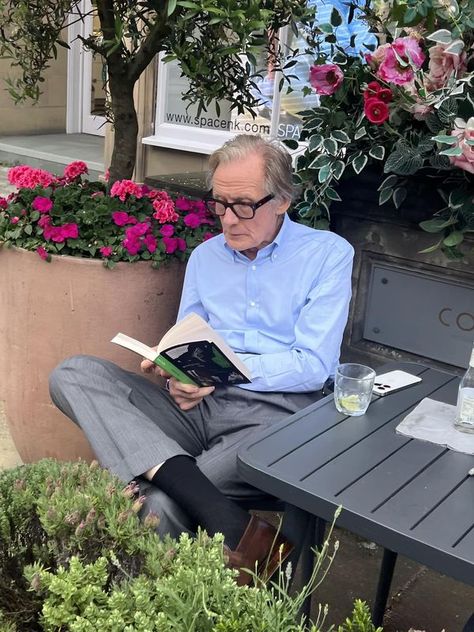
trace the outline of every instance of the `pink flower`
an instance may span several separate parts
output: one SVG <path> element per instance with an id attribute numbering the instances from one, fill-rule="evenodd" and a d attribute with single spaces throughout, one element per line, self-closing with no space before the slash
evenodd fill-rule
<path id="1" fill-rule="evenodd" d="M 141 248 L 141 243 L 139 239 L 130 237 L 131 238 L 125 238 L 122 242 L 122 244 L 129 254 L 133 256 L 138 254 Z"/>
<path id="2" fill-rule="evenodd" d="M 123 180 L 117 181 L 111 186 L 110 195 L 114 197 L 119 197 L 120 201 L 125 201 L 126 197 L 132 195 L 138 199 L 143 197 L 142 187 L 134 182 L 130 180 Z"/>
<path id="3" fill-rule="evenodd" d="M 185 240 L 181 238 L 177 238 L 177 246 L 178 250 L 183 251 L 185 251 L 187 246 L 186 242 Z"/>
<path id="4" fill-rule="evenodd" d="M 40 258 L 44 260 L 48 260 L 49 259 L 49 255 L 45 248 L 41 246 L 40 246 L 38 247 L 37 247 L 36 251 L 40 257 Z"/>
<path id="5" fill-rule="evenodd" d="M 153 216 L 157 221 L 161 223 L 172 222 L 176 222 L 179 218 L 178 214 L 175 211 L 174 202 L 170 199 L 158 199 L 158 198 L 153 201 L 153 205 L 154 211 Z"/>
<path id="6" fill-rule="evenodd" d="M 379 125 L 386 121 L 389 117 L 389 109 L 387 104 L 376 97 L 374 97 L 366 100 L 364 104 L 364 112 L 366 117 L 371 123 Z"/>
<path id="7" fill-rule="evenodd" d="M 74 161 L 65 167 L 64 172 L 64 178 L 69 181 L 74 180 L 79 177 L 83 174 L 88 174 L 88 168 L 86 164 L 82 161 Z"/>
<path id="8" fill-rule="evenodd" d="M 366 61 L 374 68 L 378 69 L 381 63 L 385 60 L 386 54 L 391 45 L 387 43 L 380 46 L 372 53 L 367 53 L 365 56 Z"/>
<path id="9" fill-rule="evenodd" d="M 53 207 L 53 203 L 51 199 L 47 197 L 40 196 L 36 196 L 32 203 L 32 208 L 37 211 L 41 213 L 48 213 L 51 209 Z"/>
<path id="10" fill-rule="evenodd" d="M 116 211 L 112 213 L 112 218 L 115 224 L 119 226 L 123 226 L 127 224 L 129 221 L 129 216 L 127 212 L 123 211 Z"/>
<path id="11" fill-rule="evenodd" d="M 2 197 L 0 197 L 0 210 L 3 210 L 7 208 L 8 204 L 8 202 L 6 198 Z"/>
<path id="12" fill-rule="evenodd" d="M 17 224 L 19 220 L 19 218 L 20 217 L 14 216 L 10 218 L 10 223 L 13 224 Z"/>
<path id="13" fill-rule="evenodd" d="M 148 234 L 144 236 L 143 242 L 145 246 L 150 253 L 154 253 L 156 251 L 157 247 L 157 242 L 155 236 L 151 233 Z"/>
<path id="14" fill-rule="evenodd" d="M 474 141 L 474 116 L 468 119 L 465 128 L 455 128 L 451 133 L 452 136 L 456 136 L 458 139 L 458 145 L 462 150 L 462 154 L 459 156 L 451 156 L 449 157 L 452 164 L 474 175 L 474 146 L 467 143 L 467 141 Z"/>
<path id="15" fill-rule="evenodd" d="M 388 103 L 392 100 L 393 96 L 393 92 L 388 88 L 383 87 L 382 85 L 375 81 L 373 81 L 368 84 L 367 89 L 363 93 L 364 102 L 369 99 L 375 97 L 379 100 Z"/>
<path id="16" fill-rule="evenodd" d="M 414 77 L 414 69 L 420 69 L 425 59 L 425 55 L 421 49 L 416 39 L 411 37 L 397 38 L 387 49 L 384 49 L 385 56 L 378 69 L 376 75 L 381 79 L 389 83 L 393 83 L 397 85 L 404 85 L 412 81 Z M 399 59 L 408 65 L 401 65 Z"/>
<path id="17" fill-rule="evenodd" d="M 50 173 L 44 170 L 32 168 L 26 165 L 22 165 L 9 169 L 8 174 L 8 181 L 19 188 L 26 188 L 33 189 L 38 186 L 47 187 L 51 185 L 55 181 L 55 177 Z"/>
<path id="18" fill-rule="evenodd" d="M 157 199 L 164 200 L 171 200 L 171 198 L 167 192 L 163 190 L 151 189 L 150 189 L 147 194 L 148 198 L 153 200 Z"/>
<path id="19" fill-rule="evenodd" d="M 113 248 L 110 246 L 103 246 L 98 249 L 104 258 L 107 258 L 111 256 L 113 252 Z"/>
<path id="20" fill-rule="evenodd" d="M 342 82 L 344 77 L 343 73 L 337 64 L 324 64 L 322 65 L 313 65 L 310 70 L 310 82 L 317 94 L 324 95 L 332 95 L 337 89 Z"/>
<path id="21" fill-rule="evenodd" d="M 178 247 L 178 241 L 176 237 L 163 237 L 162 239 L 163 243 L 165 246 L 165 252 L 168 254 L 173 254 L 176 250 Z"/>
<path id="22" fill-rule="evenodd" d="M 178 210 L 185 211 L 190 211 L 192 210 L 194 205 L 192 201 L 188 198 L 184 197 L 178 197 L 176 200 L 175 205 Z"/>
<path id="23" fill-rule="evenodd" d="M 431 91 L 439 89 L 445 86 L 450 76 L 455 73 L 459 77 L 465 73 L 466 69 L 466 54 L 464 51 L 460 54 L 446 53 L 447 44 L 440 44 L 433 45 L 429 50 L 429 69 L 426 78 L 426 82 L 427 88 Z"/>
<path id="24" fill-rule="evenodd" d="M 169 224 L 164 224 L 160 229 L 160 234 L 164 237 L 171 237 L 174 233 L 174 226 L 173 226 Z"/>
<path id="25" fill-rule="evenodd" d="M 110 178 L 110 172 L 109 168 L 107 168 L 104 173 L 104 174 L 103 178 L 105 182 L 108 182 Z"/>
<path id="26" fill-rule="evenodd" d="M 201 225 L 202 221 L 201 222 L 201 217 L 199 214 L 195 213 L 190 213 L 184 217 L 183 221 L 186 226 L 192 229 L 194 229 Z"/>
<path id="27" fill-rule="evenodd" d="M 43 236 L 48 241 L 52 241 L 56 243 L 61 243 L 70 238 L 75 240 L 79 235 L 78 225 L 75 223 L 68 223 L 61 226 L 52 226 L 50 217 L 43 215 L 38 222 L 38 224 L 43 230 Z"/>

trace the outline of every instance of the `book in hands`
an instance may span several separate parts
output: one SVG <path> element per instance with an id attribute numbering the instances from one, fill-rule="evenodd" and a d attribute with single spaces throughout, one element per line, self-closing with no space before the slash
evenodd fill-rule
<path id="1" fill-rule="evenodd" d="M 214 330 L 197 314 L 191 313 L 171 328 L 163 337 L 155 349 L 122 333 L 118 333 L 111 341 L 136 353 L 151 361 L 182 383 L 193 384 L 199 386 L 230 386 L 251 382 L 251 376 L 249 370 L 218 333 Z"/>

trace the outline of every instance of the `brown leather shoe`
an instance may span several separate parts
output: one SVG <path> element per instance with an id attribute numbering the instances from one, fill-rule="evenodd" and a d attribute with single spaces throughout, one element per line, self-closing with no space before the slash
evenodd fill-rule
<path id="1" fill-rule="evenodd" d="M 245 568 L 257 573 L 259 579 L 264 582 L 268 581 L 293 550 L 293 545 L 288 542 L 274 527 L 264 520 L 252 515 L 245 531 L 237 547 L 234 551 L 224 546 L 229 566 L 241 570 L 236 582 L 239 586 L 250 584 L 253 579 L 252 575 L 241 569 Z"/>

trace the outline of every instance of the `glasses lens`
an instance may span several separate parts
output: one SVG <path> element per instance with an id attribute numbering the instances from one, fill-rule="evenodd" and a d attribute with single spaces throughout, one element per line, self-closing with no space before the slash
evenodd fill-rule
<path id="1" fill-rule="evenodd" d="M 238 204 L 234 204 L 234 209 L 237 215 L 241 218 L 249 219 L 253 217 L 254 213 L 254 211 L 252 207 L 247 204 L 243 204 L 239 203 Z"/>

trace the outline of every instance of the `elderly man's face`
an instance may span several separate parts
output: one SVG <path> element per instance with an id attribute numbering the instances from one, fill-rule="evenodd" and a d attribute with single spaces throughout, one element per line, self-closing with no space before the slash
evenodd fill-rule
<path id="1" fill-rule="evenodd" d="M 223 231 L 226 241 L 231 248 L 242 252 L 254 260 L 257 250 L 272 242 L 278 232 L 283 214 L 289 207 L 289 201 L 282 201 L 274 199 L 266 203 L 256 210 L 255 215 L 252 219 L 239 219 L 230 208 L 226 209 L 225 215 L 220 217 Z M 213 198 L 227 202 L 242 202 L 255 203 L 273 191 L 266 191 L 264 185 L 264 172 L 263 159 L 257 152 L 242 159 L 219 165 L 214 173 L 213 182 Z"/>

